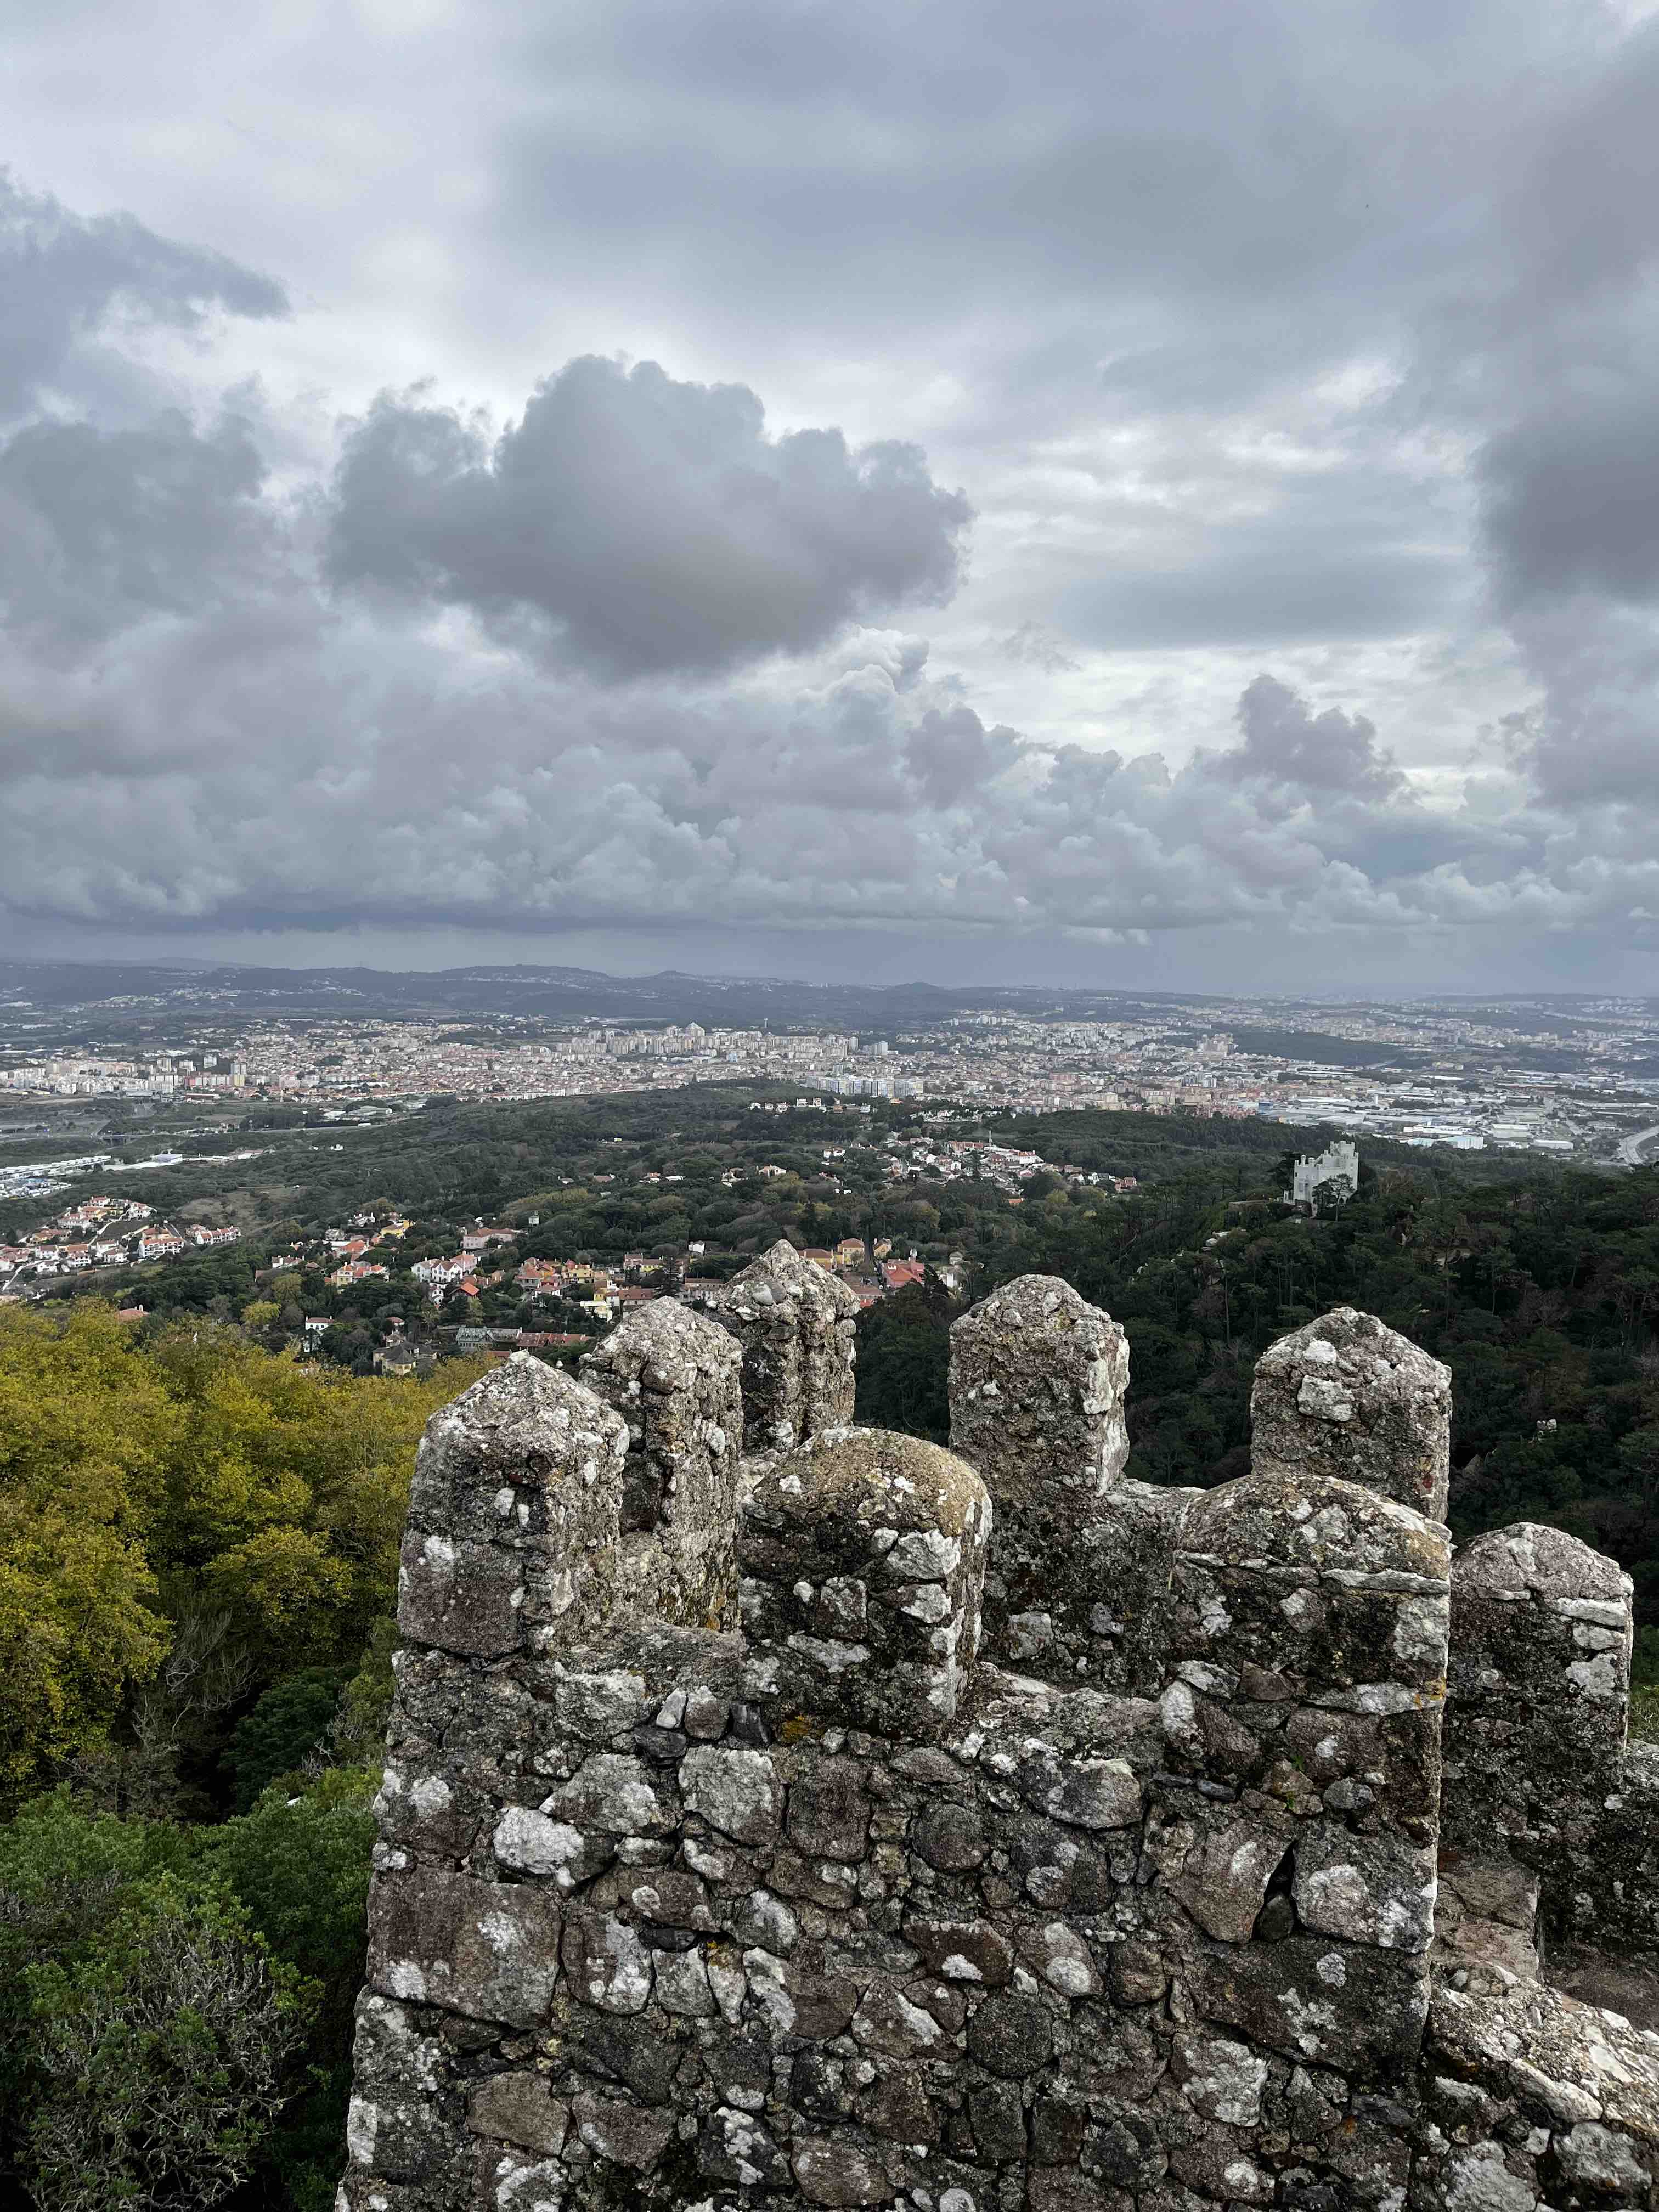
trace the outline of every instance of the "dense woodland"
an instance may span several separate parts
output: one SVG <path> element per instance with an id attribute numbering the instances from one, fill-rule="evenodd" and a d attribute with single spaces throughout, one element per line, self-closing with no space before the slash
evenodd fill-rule
<path id="1" fill-rule="evenodd" d="M 1271 1339 L 1340 1301 L 1369 1308 L 1451 1364 L 1456 1398 L 1452 1516 L 1460 1534 L 1524 1516 L 1558 1522 L 1620 1558 L 1635 1576 L 1650 1662 L 1659 1638 L 1659 1170 L 1619 1176 L 1374 1148 L 1350 1204 L 1312 1219 L 1282 1205 L 1284 1130 L 1097 1115 L 1023 1118 L 1000 1133 L 1071 1167 L 1140 1179 L 1127 1195 L 1056 1176 L 1033 1176 L 1015 1206 L 990 1182 L 890 1177 L 881 1139 L 915 1117 L 745 1116 L 743 1101 L 714 1093 L 550 1113 L 516 1151 L 489 1115 L 457 1108 L 452 1157 L 389 1129 L 363 1155 L 325 1153 L 316 1185 L 278 1156 L 279 1179 L 210 1197 L 249 1222 L 244 1244 L 143 1277 L 150 1317 L 135 1327 L 98 1298 L 0 1308 L 0 2172 L 52 2210 L 222 2202 L 325 2212 L 339 2162 L 380 1737 L 390 1688 L 397 1548 L 415 1442 L 429 1412 L 480 1370 L 453 1362 L 417 1380 L 354 1374 L 381 1320 L 365 1300 L 337 1316 L 333 1361 L 301 1358 L 282 1319 L 292 1291 L 263 1275 L 264 1236 L 301 1237 L 384 1194 L 415 1216 L 410 1254 L 441 1247 L 480 1213 L 514 1227 L 511 1252 L 595 1260 L 705 1241 L 707 1265 L 728 1267 L 781 1233 L 804 1243 L 882 1234 L 960 1274 L 955 1293 L 936 1274 L 870 1307 L 860 1321 L 860 1417 L 941 1437 L 949 1324 L 968 1299 L 1026 1269 L 1060 1273 L 1126 1322 L 1132 1340 L 1131 1472 L 1151 1481 L 1212 1484 L 1243 1469 L 1251 1363 Z M 422 1315 L 406 1273 L 374 1287 L 442 1348 L 445 1316 Z M 753 1185 L 721 1177 L 762 1158 L 787 1172 Z"/>

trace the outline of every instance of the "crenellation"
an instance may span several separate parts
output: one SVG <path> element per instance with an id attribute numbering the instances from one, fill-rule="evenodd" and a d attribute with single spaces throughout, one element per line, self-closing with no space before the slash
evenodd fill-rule
<path id="1" fill-rule="evenodd" d="M 1208 1492 L 1188 1513 L 1175 1565 L 1161 1713 L 1169 1756 L 1161 1876 L 1182 1906 L 1164 1970 L 1203 1991 L 1206 2015 L 1288 2057 L 1335 2068 L 1358 2090 L 1377 2091 L 1416 2065 L 1428 2006 L 1448 1624 L 1449 1537 L 1444 1528 L 1363 1487 L 1328 1479 L 1302 1485 L 1269 1469 Z M 1243 1962 L 1217 1946 L 1247 1946 Z"/>
<path id="2" fill-rule="evenodd" d="M 792 1448 L 823 1431 L 848 1425 L 854 1419 L 856 1296 L 842 1281 L 781 1240 L 726 1284 L 711 1291 L 706 1302 L 711 1316 L 733 1335 L 741 1348 L 745 1449 L 751 1453 Z"/>
<path id="3" fill-rule="evenodd" d="M 952 1324 L 949 1376 L 951 1448 L 980 1472 L 993 1498 L 996 1531 L 984 1592 L 986 1652 L 1000 1662 L 1060 1683 L 1094 1679 L 1123 1689 L 1149 1686 L 1181 1495 L 1123 1481 L 1128 1444 L 1122 1404 L 1129 1376 L 1128 1344 L 1121 1328 L 1059 1278 L 1028 1275 L 1006 1284 Z"/>
<path id="4" fill-rule="evenodd" d="M 1627 1893 L 1630 1815 L 1650 1798 L 1627 1755 L 1626 1734 L 1633 1629 L 1631 1580 L 1616 1564 L 1561 1530 L 1524 1522 L 1478 1536 L 1457 1555 L 1452 1577 L 1454 1638 L 1448 1723 L 1445 1824 L 1448 1844 L 1460 1852 L 1511 1858 L 1541 1875 L 1543 1919 L 1553 1931 L 1583 1942 L 1602 1922 L 1651 1950 L 1659 1929 L 1659 1899 L 1642 1904 Z"/>
<path id="5" fill-rule="evenodd" d="M 952 1335 L 953 1449 L 850 1426 L 842 1316 L 791 1256 L 767 1255 L 716 1323 L 663 1300 L 629 1318 L 574 1379 L 511 1360 L 434 1419 L 412 1491 L 396 1698 L 389 1732 L 342 2212 L 657 2212 L 863 2204 L 934 2212 L 1520 2211 L 1659 2204 L 1659 2036 L 1550 1984 L 1552 1930 L 1658 1952 L 1659 1761 L 1623 1746 L 1630 1590 L 1616 1567 L 1553 1530 L 1498 1531 L 1455 1558 L 1432 1504 L 1446 1410 L 1443 1370 L 1364 1316 L 1329 1315 L 1262 1361 L 1251 1474 L 1207 1492 L 1160 1492 L 1123 1478 L 1123 1332 L 1063 1285 L 1029 1277 L 975 1309 Z"/>
<path id="6" fill-rule="evenodd" d="M 627 1425 L 629 1443 L 623 1473 L 620 1522 L 624 1534 L 649 1534 L 651 1544 L 624 1547 L 623 1560 L 649 1578 L 650 1589 L 629 1588 L 629 1601 L 677 1618 L 723 1626 L 734 1614 L 736 1595 L 735 1540 L 744 1424 L 741 1348 L 729 1332 L 674 1300 L 660 1299 L 635 1310 L 581 1364 L 581 1380 Z"/>
<path id="7" fill-rule="evenodd" d="M 992 1512 L 984 1486 L 967 1464 L 936 1446 L 891 1432 L 857 1430 L 826 1435 L 773 1462 L 748 1500 L 740 1545 L 744 1634 L 768 1656 L 773 1695 L 784 1697 L 804 1715 L 896 1736 L 933 1737 L 947 1727 L 969 1689 L 978 1650 L 980 1595 Z"/>
<path id="8" fill-rule="evenodd" d="M 605 1617 L 615 1600 L 626 1425 L 581 1385 L 526 1354 L 517 1354 L 433 1417 L 417 1454 L 399 1575 L 398 1625 L 410 1641 L 480 1658 L 504 1656 L 536 1645 L 554 1622 L 570 1628 Z"/>

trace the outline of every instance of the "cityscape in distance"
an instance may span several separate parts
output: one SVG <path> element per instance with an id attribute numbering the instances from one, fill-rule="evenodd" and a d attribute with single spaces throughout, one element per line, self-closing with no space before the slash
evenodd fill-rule
<path id="1" fill-rule="evenodd" d="M 722 1081 L 794 1087 L 805 1099 L 921 1100 L 1026 1114 L 1072 1109 L 1262 1118 L 1428 1146 L 1531 1152 L 1588 1164 L 1638 1164 L 1659 1145 L 1659 1001 L 1621 996 L 1556 994 L 1482 1000 L 1418 995 L 1392 1000 L 901 987 L 884 989 L 662 974 L 629 978 L 561 968 L 472 968 L 421 975 L 368 970 L 125 968 L 0 963 L 0 1196 L 15 1191 L 33 1164 L 18 1157 L 28 1136 L 72 1137 L 110 1119 L 137 1127 L 161 1111 L 184 1121 L 290 1105 L 338 1120 L 404 1112 L 437 1096 L 476 1102 L 595 1097 Z"/>

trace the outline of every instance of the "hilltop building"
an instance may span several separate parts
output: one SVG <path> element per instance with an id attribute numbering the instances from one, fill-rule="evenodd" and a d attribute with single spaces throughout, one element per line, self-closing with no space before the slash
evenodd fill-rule
<path id="1" fill-rule="evenodd" d="M 1294 1163 L 1292 1188 L 1285 1194 L 1286 1200 L 1317 1212 L 1322 1207 L 1340 1206 L 1352 1197 L 1358 1187 L 1358 1158 L 1357 1145 L 1349 1139 L 1335 1139 L 1321 1153 L 1299 1155 Z"/>

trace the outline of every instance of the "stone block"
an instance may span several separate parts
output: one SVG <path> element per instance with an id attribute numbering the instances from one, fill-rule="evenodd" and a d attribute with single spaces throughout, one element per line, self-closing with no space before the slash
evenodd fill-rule
<path id="1" fill-rule="evenodd" d="M 1458 1848 L 1486 1851 L 1501 1837 L 1548 1875 L 1557 1856 L 1549 1840 L 1565 1829 L 1591 1823 L 1615 1784 L 1626 1743 L 1632 1638 L 1632 1583 L 1617 1564 L 1558 1528 L 1524 1523 L 1477 1536 L 1458 1553 L 1451 1572 L 1452 1639 L 1447 1735 L 1447 1835 Z"/>
<path id="2" fill-rule="evenodd" d="M 951 1447 L 981 1472 L 998 1506 L 1048 1507 L 1063 1527 L 1086 1516 L 1087 1505 L 1117 1482 L 1128 1453 L 1122 1402 L 1128 1382 L 1129 1347 L 1122 1328 L 1060 1278 L 1028 1274 L 1003 1285 L 951 1326 L 949 1380 Z"/>
<path id="3" fill-rule="evenodd" d="M 1128 1687 L 1148 1613 L 1157 1613 L 1168 1577 L 1170 1547 L 1158 1542 L 1162 1515 L 1138 1497 L 1127 1511 L 1122 1470 L 1128 1449 L 1123 1409 L 1130 1355 L 1122 1328 L 1058 1278 L 1030 1274 L 1005 1285 L 952 1325 L 950 1356 L 951 1446 L 979 1471 L 992 1497 L 995 1524 L 987 1567 L 984 1635 L 987 1656 L 1021 1673 L 1069 1684 L 1086 1678 Z"/>
<path id="4" fill-rule="evenodd" d="M 368 1971 L 370 1987 L 383 1996 L 444 2008 L 476 2020 L 530 2027 L 544 2017 L 556 1979 L 561 1920 L 554 1894 L 538 1887 L 495 1883 L 440 1868 L 423 1866 L 380 1874 L 371 1889 Z"/>
<path id="5" fill-rule="evenodd" d="M 432 1416 L 419 1449 L 401 1559 L 399 1620 L 405 1634 L 416 1641 L 484 1657 L 539 1644 L 556 1624 L 559 1634 L 579 1634 L 604 1621 L 614 1601 L 627 1430 L 624 1424 L 586 1387 L 527 1354 L 515 1354 Z"/>
<path id="6" fill-rule="evenodd" d="M 1449 1622 L 1449 1542 L 1444 1528 L 1371 1488 L 1332 1479 L 1272 1471 L 1221 1486 L 1195 1502 L 1186 1516 L 1172 1580 L 1170 1638 L 1161 1708 L 1169 1772 L 1158 1790 L 1164 1809 L 1153 1854 L 1161 1881 L 1194 1932 L 1174 1935 L 1176 1970 L 1201 2013 L 1269 2049 L 1298 2053 L 1374 2083 L 1415 2063 L 1427 2009 Z"/>
<path id="7" fill-rule="evenodd" d="M 722 1626 L 735 1607 L 734 1542 L 744 1423 L 741 1347 L 726 1328 L 672 1299 L 660 1298 L 633 1310 L 598 1349 L 582 1358 L 582 1380 L 628 1425 L 629 1438 L 622 1506 L 623 1530 L 650 1533 L 653 1544 L 632 1548 L 623 1565 L 629 1603 L 647 1605 L 661 1618 L 695 1626 Z"/>

